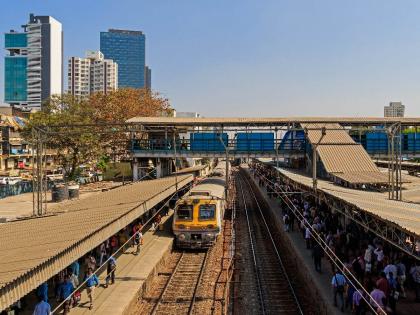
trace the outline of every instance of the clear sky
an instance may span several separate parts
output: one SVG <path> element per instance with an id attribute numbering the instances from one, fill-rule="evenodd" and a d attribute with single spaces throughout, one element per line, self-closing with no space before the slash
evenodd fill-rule
<path id="1" fill-rule="evenodd" d="M 0 30 L 20 29 L 20 25 L 27 22 L 29 13 L 40 15 L 51 15 L 63 24 L 65 66 L 69 56 L 83 56 L 85 50 L 99 49 L 99 32 L 112 28 L 143 30 L 146 35 L 146 62 L 152 69 L 152 87 L 167 96 L 178 111 L 196 111 L 206 116 L 277 116 L 312 115 L 383 116 L 383 106 L 390 101 L 404 101 L 407 116 L 420 116 L 420 1 L 416 0 L 170 0 L 15 0 L 11 1 L 1 0 Z M 0 96 L 3 101 L 3 57 L 0 61 Z M 4 48 L 3 35 L 0 44 Z"/>

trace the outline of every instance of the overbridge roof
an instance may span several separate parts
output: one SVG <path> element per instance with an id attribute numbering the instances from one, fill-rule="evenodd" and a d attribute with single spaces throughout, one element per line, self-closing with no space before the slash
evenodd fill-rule
<path id="1" fill-rule="evenodd" d="M 82 200 L 66 203 L 54 210 L 66 211 L 59 214 L 38 218 L 0 224 L 0 242 L 1 246 L 0 263 L 0 311 L 4 309 L 68 266 L 74 261 L 100 244 L 108 238 L 133 221 L 146 211 L 175 192 L 175 177 L 168 177 L 162 179 L 138 182 L 88 197 Z M 192 175 L 178 175 L 178 189 L 193 181 Z"/>
<path id="2" fill-rule="evenodd" d="M 128 120 L 128 122 L 146 125 L 175 126 L 212 126 L 216 125 L 233 126 L 239 126 L 252 125 L 256 126 L 279 125 L 283 125 L 305 123 L 338 123 L 342 125 L 377 125 L 390 124 L 396 122 L 400 122 L 404 125 L 420 125 L 420 117 L 404 118 L 363 117 L 277 117 L 279 118 L 271 117 L 251 117 L 213 118 L 194 118 L 172 117 L 135 117 Z"/>
<path id="3" fill-rule="evenodd" d="M 316 123 L 302 123 L 301 126 L 307 129 L 307 137 L 312 145 L 316 145 L 316 149 L 320 159 L 322 162 L 326 171 L 333 176 L 351 184 L 388 184 L 388 177 L 381 173 L 361 144 L 357 144 L 349 135 L 347 131 L 337 123 L 330 123 L 324 124 Z M 323 136 L 320 128 L 325 128 L 325 133 Z"/>

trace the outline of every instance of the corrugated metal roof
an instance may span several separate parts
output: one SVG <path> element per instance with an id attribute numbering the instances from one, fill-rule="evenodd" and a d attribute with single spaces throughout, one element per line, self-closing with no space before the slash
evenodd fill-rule
<path id="1" fill-rule="evenodd" d="M 192 118 L 170 117 L 135 117 L 128 120 L 128 122 L 139 123 L 147 125 L 194 125 L 192 126 L 221 124 L 228 125 L 238 125 L 251 124 L 255 125 L 276 124 L 303 123 L 329 123 L 352 124 L 362 123 L 369 124 L 381 124 L 395 122 L 401 122 L 406 125 L 420 124 L 420 118 L 416 117 L 410 118 L 394 118 L 372 117 L 277 117 L 251 117 L 247 118 L 243 117 L 221 118 Z"/>
<path id="2" fill-rule="evenodd" d="M 316 144 L 319 157 L 328 173 L 339 178 L 344 181 L 354 184 L 367 183 L 367 184 L 380 183 L 386 184 L 388 181 L 387 177 L 383 175 L 365 150 L 362 145 L 358 144 L 351 138 L 346 130 L 338 124 L 308 124 L 302 123 L 301 126 L 307 129 L 307 137 L 311 144 Z M 325 128 L 325 134 L 323 137 L 321 128 Z"/>
<path id="3" fill-rule="evenodd" d="M 308 129 L 307 137 L 311 143 L 320 144 L 355 144 L 354 140 L 351 138 L 344 128 L 337 123 L 333 123 L 321 124 L 320 123 L 314 124 L 306 123 L 302 123 L 301 126 Z M 322 132 L 321 128 L 325 127 L 327 131 L 324 137 L 322 137 Z"/>
<path id="4" fill-rule="evenodd" d="M 141 182 L 123 186 L 113 190 L 94 195 L 85 199 L 67 203 L 55 208 L 55 212 L 63 211 L 63 213 L 46 217 L 0 224 L 0 242 L 1 246 L 0 263 L 0 310 L 4 309 L 67 266 L 75 260 L 111 236 L 175 191 L 175 176 L 161 179 Z M 178 176 L 178 187 L 182 187 L 193 180 L 191 175 Z"/>
<path id="5" fill-rule="evenodd" d="M 370 213 L 386 221 L 391 222 L 408 231 L 420 237 L 420 205 L 418 204 L 404 202 L 400 201 L 388 200 L 387 195 L 377 192 L 371 192 L 347 188 L 335 185 L 328 181 L 322 180 L 318 180 L 318 188 L 324 192 L 356 206 L 357 207 L 362 210 Z M 312 178 L 286 170 L 278 168 L 281 173 L 296 182 L 304 185 L 309 188 L 312 187 Z"/>
<path id="6" fill-rule="evenodd" d="M 322 145 L 318 146 L 317 151 L 319 156 L 322 161 L 327 172 L 332 173 L 361 172 L 373 172 L 380 173 L 378 168 L 364 149 L 362 145 L 357 144 L 353 145 Z"/>

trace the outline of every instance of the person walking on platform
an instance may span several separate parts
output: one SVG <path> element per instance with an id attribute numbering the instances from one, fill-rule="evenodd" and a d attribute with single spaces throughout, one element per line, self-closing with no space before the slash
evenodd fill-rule
<path id="1" fill-rule="evenodd" d="M 317 272 L 321 273 L 321 263 L 323 254 L 323 250 L 321 246 L 317 241 L 313 247 L 312 257 L 313 257 L 315 269 Z"/>
<path id="2" fill-rule="evenodd" d="M 416 298 L 416 302 L 420 302 L 420 264 L 416 259 L 415 264 L 410 270 L 410 274 L 414 283 L 415 293 Z"/>
<path id="3" fill-rule="evenodd" d="M 37 289 L 37 291 L 36 293 L 38 297 L 39 298 L 48 303 L 48 284 L 47 282 L 43 282 Z"/>
<path id="4" fill-rule="evenodd" d="M 33 313 L 31 314 L 34 315 L 50 315 L 51 313 L 51 307 L 49 303 L 44 300 L 40 297 L 38 297 L 39 301 L 36 305 Z"/>
<path id="5" fill-rule="evenodd" d="M 107 274 L 105 287 L 107 288 L 109 284 L 110 281 L 112 285 L 113 284 L 115 283 L 116 260 L 113 256 L 111 256 L 108 261 L 107 268 Z"/>
<path id="6" fill-rule="evenodd" d="M 70 311 L 71 304 L 72 300 L 71 295 L 74 289 L 75 289 L 73 285 L 69 276 L 70 275 L 66 275 L 64 283 L 61 284 L 59 290 L 59 297 L 61 301 L 64 301 L 63 307 L 64 309 L 64 315 L 68 314 Z"/>
<path id="7" fill-rule="evenodd" d="M 341 303 L 340 307 L 341 311 L 344 311 L 344 294 L 346 282 L 345 278 L 340 270 L 337 270 L 337 271 L 332 278 L 331 283 L 331 284 L 333 288 L 334 302 L 334 306 L 338 307 L 337 300 L 337 294 Z"/>
<path id="8" fill-rule="evenodd" d="M 89 309 L 92 309 L 93 307 L 94 295 L 94 289 L 99 285 L 99 281 L 96 275 L 94 273 L 93 275 L 93 270 L 92 268 L 88 268 L 87 274 L 85 276 L 84 281 L 86 281 L 87 293 L 90 303 Z"/>
<path id="9" fill-rule="evenodd" d="M 134 242 L 136 245 L 136 250 L 134 254 L 137 255 L 141 252 L 140 251 L 143 239 L 143 237 L 140 227 L 136 232 L 134 238 Z"/>
<path id="10" fill-rule="evenodd" d="M 80 273 L 80 265 L 78 261 L 77 260 L 71 264 L 70 267 L 71 268 L 74 275 L 78 277 L 79 277 Z"/>

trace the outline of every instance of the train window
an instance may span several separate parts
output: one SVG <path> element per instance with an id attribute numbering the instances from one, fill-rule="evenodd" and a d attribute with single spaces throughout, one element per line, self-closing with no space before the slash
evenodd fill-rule
<path id="1" fill-rule="evenodd" d="M 176 211 L 177 218 L 181 220 L 192 220 L 193 205 L 179 205 Z"/>
<path id="2" fill-rule="evenodd" d="M 210 220 L 215 218 L 216 205 L 214 204 L 210 204 L 206 205 L 200 205 L 199 210 L 199 220 Z"/>

